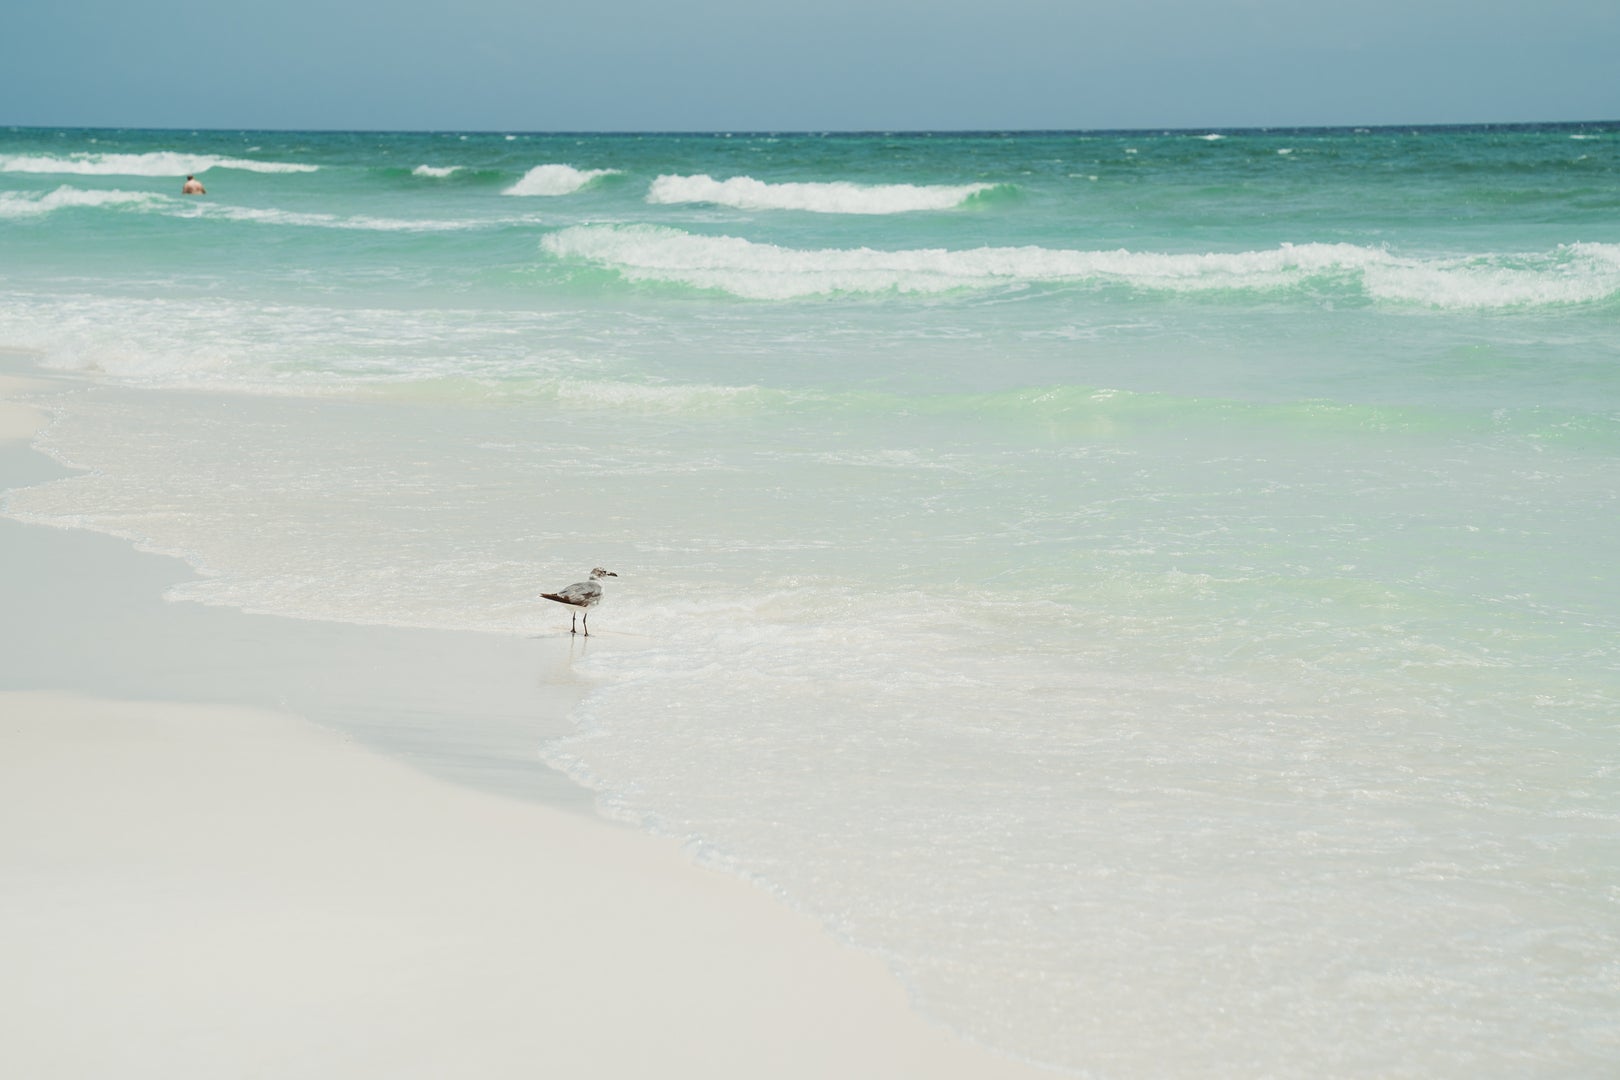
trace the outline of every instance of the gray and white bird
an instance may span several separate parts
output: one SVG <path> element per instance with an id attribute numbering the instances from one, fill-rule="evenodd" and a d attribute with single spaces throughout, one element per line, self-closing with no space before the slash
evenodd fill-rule
<path id="1" fill-rule="evenodd" d="M 578 616 L 585 636 L 589 636 L 588 625 L 588 609 L 601 601 L 603 594 L 601 579 L 608 577 L 617 577 L 617 574 L 599 567 L 592 570 L 589 580 L 573 584 L 555 593 L 540 593 L 542 598 L 570 606 L 576 610 L 571 614 L 571 634 L 579 633 L 575 628 L 574 617 Z"/>

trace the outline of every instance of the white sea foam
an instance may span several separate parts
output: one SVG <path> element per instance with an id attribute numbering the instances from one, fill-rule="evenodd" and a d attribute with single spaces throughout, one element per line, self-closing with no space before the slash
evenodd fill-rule
<path id="1" fill-rule="evenodd" d="M 652 182 L 645 200 L 653 204 L 707 203 L 749 210 L 791 210 L 843 214 L 883 214 L 952 209 L 996 185 L 986 183 L 922 186 L 906 184 L 866 185 L 844 182 L 767 183 L 744 175 L 720 181 L 708 175 L 661 175 Z"/>
<path id="2" fill-rule="evenodd" d="M 446 178 L 461 170 L 463 166 L 432 166 L 424 164 L 413 169 L 413 175 L 431 178 Z"/>
<path id="3" fill-rule="evenodd" d="M 305 173 L 318 171 L 318 166 L 310 164 L 262 161 L 169 151 L 155 151 L 140 154 L 76 153 L 65 156 L 47 155 L 0 155 L 0 172 L 87 175 L 178 176 L 203 173 L 214 168 L 266 173 Z"/>
<path id="4" fill-rule="evenodd" d="M 111 375 L 136 381 L 187 381 L 208 379 L 258 348 L 255 321 L 281 322 L 266 310 L 214 299 L 132 301 L 96 295 L 59 296 L 46 300 L 24 293 L 0 293 L 0 340 L 38 351 L 46 368 Z M 272 342 L 278 335 L 266 333 L 261 339 Z"/>
<path id="5" fill-rule="evenodd" d="M 343 215 L 238 206 L 220 203 L 182 205 L 173 212 L 178 216 L 199 217 L 282 226 L 385 232 L 448 232 L 480 229 L 526 219 L 406 219 L 384 218 L 365 215 Z"/>
<path id="6" fill-rule="evenodd" d="M 181 218 L 203 218 L 281 226 L 388 232 L 444 232 L 473 230 L 532 221 L 527 217 L 509 217 L 494 219 L 401 219 L 359 215 L 342 215 L 234 205 L 226 203 L 183 200 L 157 193 L 116 190 L 80 189 L 65 185 L 47 193 L 0 192 L 0 220 L 38 217 L 60 210 L 76 208 L 122 208 L 151 211 Z"/>
<path id="7" fill-rule="evenodd" d="M 1486 309 L 1590 303 L 1620 296 L 1620 244 L 1578 243 L 1563 245 L 1548 254 L 1414 260 L 1391 260 L 1365 268 L 1363 286 L 1373 298 L 1414 303 L 1445 309 Z"/>
<path id="8" fill-rule="evenodd" d="M 19 192 L 0 193 L 0 219 L 15 219 L 41 216 L 60 209 L 90 207 L 120 206 L 146 208 L 170 201 L 167 197 L 154 193 L 111 190 L 83 190 L 64 185 L 48 193 L 38 194 Z"/>
<path id="9" fill-rule="evenodd" d="M 349 308 L 337 311 L 319 304 L 274 303 L 258 297 L 182 296 L 139 299 L 83 293 L 42 297 L 29 290 L 0 290 L 0 342 L 38 352 L 47 368 L 108 376 L 118 381 L 149 387 L 227 386 L 239 392 L 321 396 L 348 387 L 374 396 L 474 400 L 489 396 L 491 384 L 512 396 L 590 409 L 595 394 L 614 407 L 657 413 L 682 408 L 751 408 L 753 387 L 692 387 L 581 382 L 577 373 L 590 367 L 567 345 L 534 346 L 537 339 L 567 335 L 568 322 L 545 313 L 426 308 Z"/>
<path id="10" fill-rule="evenodd" d="M 725 236 L 704 236 L 659 226 L 574 226 L 543 237 L 542 246 L 549 254 L 599 263 L 632 280 L 676 283 L 756 299 L 778 299 L 842 293 L 932 293 L 957 289 L 1058 282 L 1099 282 L 1165 291 L 1281 290 L 1314 281 L 1357 283 L 1375 298 L 1450 308 L 1492 308 L 1531 304 L 1589 302 L 1620 294 L 1619 245 L 1573 244 L 1546 255 L 1427 259 L 1397 256 L 1384 249 L 1350 244 L 1301 244 L 1248 252 L 1172 253 L 1055 249 L 1036 247 L 880 251 L 868 248 L 800 250 Z"/>
<path id="11" fill-rule="evenodd" d="M 560 196 L 575 193 L 601 177 L 618 174 L 619 170 L 611 169 L 582 170 L 565 164 L 545 164 L 531 168 L 522 179 L 506 189 L 503 194 L 517 196 Z"/>

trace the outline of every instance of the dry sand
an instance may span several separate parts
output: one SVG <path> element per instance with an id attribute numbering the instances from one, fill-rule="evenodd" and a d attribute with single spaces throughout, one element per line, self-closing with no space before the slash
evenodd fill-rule
<path id="1" fill-rule="evenodd" d="M 112 702 L 57 694 L 0 694 L 0 1074 L 19 1077 L 535 1077 L 1013 1077 L 1026 1070 L 958 1041 L 910 1012 L 901 987 L 876 959 L 838 945 L 817 925 L 742 882 L 691 865 L 676 846 L 601 822 L 440 782 L 285 714 L 193 704 Z"/>

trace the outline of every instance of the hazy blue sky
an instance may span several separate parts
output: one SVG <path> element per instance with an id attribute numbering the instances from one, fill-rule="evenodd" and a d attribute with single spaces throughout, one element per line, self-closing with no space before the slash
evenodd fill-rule
<path id="1" fill-rule="evenodd" d="M 190 0 L 38 0 L 10 5 L 0 35 L 0 124 L 117 126 L 531 130 L 746 130 L 1178 127 L 1620 119 L 1620 0 L 819 0 L 628 0 L 563 5 L 534 0 L 294 0 L 246 6 Z"/>

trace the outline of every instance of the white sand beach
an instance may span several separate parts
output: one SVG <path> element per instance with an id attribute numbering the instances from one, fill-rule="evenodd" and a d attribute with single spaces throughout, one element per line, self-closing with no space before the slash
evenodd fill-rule
<path id="1" fill-rule="evenodd" d="M 846 947 L 754 886 L 692 864 L 677 844 L 546 805 L 450 782 L 284 710 L 197 701 L 110 696 L 87 651 L 79 680 L 70 661 L 41 676 L 49 685 L 0 693 L 0 992 L 0 1075 L 35 1078 L 261 1076 L 266 1077 L 1009 1077 L 1044 1074 L 971 1046 L 920 1018 L 880 959 Z M 0 423 L 14 450 L 42 418 L 26 406 L 0 405 Z M 31 590 L 69 589 L 69 575 L 51 563 Z M 282 672 L 287 679 L 330 689 L 333 673 Z M 92 620 L 92 611 L 64 602 L 58 620 Z M 49 531 L 8 522 L 3 538 Z M 7 379 L 0 397 L 29 387 Z M 156 559 L 130 551 L 106 559 Z M 6 685 L 28 681 L 14 668 Z"/>

